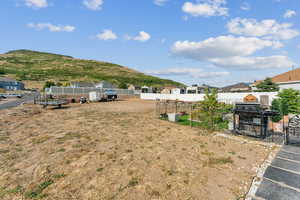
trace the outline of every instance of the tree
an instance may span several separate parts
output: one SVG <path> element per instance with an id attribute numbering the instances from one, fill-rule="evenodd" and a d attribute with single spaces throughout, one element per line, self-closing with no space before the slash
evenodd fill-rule
<path id="1" fill-rule="evenodd" d="M 219 111 L 220 109 L 220 104 L 218 103 L 217 96 L 217 92 L 216 90 L 212 90 L 210 94 L 208 88 L 205 92 L 205 96 L 203 101 L 201 103 L 201 114 L 203 114 L 203 120 L 207 121 L 209 130 L 210 129 L 213 130 L 215 129 L 215 125 L 218 119 L 220 118 L 221 114 Z"/>
<path id="2" fill-rule="evenodd" d="M 274 111 L 278 112 L 278 115 L 272 116 L 272 121 L 274 122 L 278 122 L 286 115 L 288 115 L 288 107 L 289 107 L 286 100 L 282 99 L 274 99 L 272 102 L 271 109 Z"/>
<path id="3" fill-rule="evenodd" d="M 127 89 L 128 88 L 126 83 L 122 82 L 117 86 L 121 89 Z"/>
<path id="4" fill-rule="evenodd" d="M 5 74 L 5 70 L 1 68 L 0 69 L 0 75 L 4 75 Z"/>
<path id="5" fill-rule="evenodd" d="M 273 82 L 271 78 L 266 78 L 265 80 L 259 83 L 256 87 L 259 91 L 269 92 L 278 91 L 279 89 L 279 88 L 277 84 Z"/>
<path id="6" fill-rule="evenodd" d="M 291 113 L 292 114 L 298 114 L 300 110 L 300 91 L 292 89 L 285 89 L 278 93 L 279 100 L 281 105 L 285 106 L 287 110 L 287 114 Z"/>
<path id="7" fill-rule="evenodd" d="M 50 88 L 52 86 L 56 86 L 56 84 L 52 81 L 46 81 L 43 87 L 44 92 L 46 88 Z"/>

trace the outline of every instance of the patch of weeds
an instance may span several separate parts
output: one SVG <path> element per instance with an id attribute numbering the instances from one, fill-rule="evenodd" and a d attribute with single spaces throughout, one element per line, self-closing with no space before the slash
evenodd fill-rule
<path id="1" fill-rule="evenodd" d="M 57 151 L 58 152 L 63 152 L 67 151 L 63 148 L 62 148 Z"/>
<path id="2" fill-rule="evenodd" d="M 103 171 L 104 168 L 97 168 L 96 171 L 99 172 Z"/>
<path id="3" fill-rule="evenodd" d="M 80 144 L 75 144 L 71 146 L 74 148 L 79 148 L 83 146 Z"/>
<path id="4" fill-rule="evenodd" d="M 171 176 L 176 174 L 177 173 L 174 169 L 170 169 L 166 171 L 167 175 Z"/>
<path id="5" fill-rule="evenodd" d="M 5 136 L 0 136 L 0 141 L 5 141 L 9 139 L 9 137 Z"/>
<path id="6" fill-rule="evenodd" d="M 133 187 L 139 184 L 139 179 L 135 177 L 134 177 L 129 181 L 128 186 L 129 187 Z"/>
<path id="7" fill-rule="evenodd" d="M 231 151 L 227 153 L 234 155 L 237 153 L 233 151 Z"/>
<path id="8" fill-rule="evenodd" d="M 160 192 L 155 190 L 152 190 L 150 194 L 151 198 L 152 196 L 159 197 L 160 196 Z"/>
<path id="9" fill-rule="evenodd" d="M 151 142 L 153 141 L 153 137 L 151 136 L 146 136 L 146 139 Z"/>
<path id="10" fill-rule="evenodd" d="M 9 150 L 7 149 L 0 149 L 0 154 L 10 153 L 9 152 Z"/>
<path id="11" fill-rule="evenodd" d="M 54 181 L 50 179 L 46 181 L 37 186 L 34 190 L 26 192 L 25 195 L 26 198 L 34 199 L 35 198 L 42 198 L 46 197 L 46 194 L 42 194 L 43 190 L 44 190 L 49 186 L 54 183 Z"/>
<path id="12" fill-rule="evenodd" d="M 0 198 L 2 198 L 8 194 L 22 194 L 24 192 L 24 188 L 23 187 L 18 185 L 19 186 L 14 187 L 16 188 L 11 189 L 7 189 L 4 187 L 0 187 Z"/>
<path id="13" fill-rule="evenodd" d="M 130 187 L 134 187 L 139 184 L 139 179 L 135 177 L 133 177 L 129 182 L 128 184 L 124 186 L 120 185 L 120 186 L 117 193 L 113 195 L 109 198 L 110 200 L 114 199 L 122 192 L 126 189 Z"/>
<path id="14" fill-rule="evenodd" d="M 133 152 L 133 150 L 129 149 L 127 149 L 126 152 L 129 153 Z"/>
<path id="15" fill-rule="evenodd" d="M 76 139 L 76 138 L 78 139 L 82 137 L 80 133 L 70 132 L 68 133 L 66 133 L 63 137 L 57 138 L 58 142 L 61 142 L 69 140 Z"/>
<path id="16" fill-rule="evenodd" d="M 200 153 L 203 155 L 209 156 L 213 156 L 214 154 L 214 152 L 210 152 L 206 150 L 205 151 Z"/>
<path id="17" fill-rule="evenodd" d="M 43 143 L 51 138 L 50 136 L 40 136 L 42 137 L 34 138 L 32 140 L 33 145 L 34 144 L 38 144 Z"/>
<path id="18" fill-rule="evenodd" d="M 8 192 L 14 194 L 23 193 L 24 189 L 22 186 L 19 185 L 14 188 L 15 189 L 8 190 Z"/>
<path id="19" fill-rule="evenodd" d="M 245 160 L 247 158 L 239 155 L 238 158 L 241 159 Z"/>
<path id="20" fill-rule="evenodd" d="M 23 150 L 24 149 L 20 147 L 16 147 L 15 150 L 18 152 L 22 152 Z"/>
<path id="21" fill-rule="evenodd" d="M 204 163 L 204 166 L 209 166 L 211 167 L 217 165 L 232 164 L 233 164 L 234 161 L 233 161 L 231 157 L 220 157 L 218 158 L 210 157 L 206 163 Z"/>
<path id="22" fill-rule="evenodd" d="M 57 174 L 53 175 L 53 178 L 58 179 L 62 178 L 66 176 L 63 172 L 62 174 Z"/>
<path id="23" fill-rule="evenodd" d="M 172 188 L 172 185 L 171 184 L 167 184 L 166 189 L 167 187 L 167 191 L 168 190 Z"/>

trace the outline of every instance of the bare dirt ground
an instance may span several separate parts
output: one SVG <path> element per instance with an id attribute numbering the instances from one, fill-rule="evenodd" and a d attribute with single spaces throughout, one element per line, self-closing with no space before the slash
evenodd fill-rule
<path id="1" fill-rule="evenodd" d="M 48 109 L 44 110 L 37 106 L 27 105 L 14 109 L 0 111 L 0 199 L 7 200 L 26 199 L 73 200 L 107 200 L 111 199 L 134 200 L 155 199 L 178 200 L 231 200 L 242 199 L 249 188 L 256 169 L 268 155 L 272 149 L 261 144 L 246 143 L 215 136 L 199 129 L 182 126 L 154 118 L 154 103 L 136 100 L 81 105 L 75 104 L 65 109 Z"/>

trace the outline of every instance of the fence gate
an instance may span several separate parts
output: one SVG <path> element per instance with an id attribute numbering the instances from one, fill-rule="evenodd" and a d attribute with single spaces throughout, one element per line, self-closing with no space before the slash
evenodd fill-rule
<path id="1" fill-rule="evenodd" d="M 287 144 L 300 146 L 300 115 L 297 115 L 295 116 L 289 120 L 289 123 L 287 129 L 286 139 L 285 143 Z"/>

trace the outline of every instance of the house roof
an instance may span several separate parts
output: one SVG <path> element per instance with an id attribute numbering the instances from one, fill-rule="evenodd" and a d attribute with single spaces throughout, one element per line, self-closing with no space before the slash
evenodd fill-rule
<path id="1" fill-rule="evenodd" d="M 272 81 L 276 83 L 283 82 L 300 81 L 300 68 L 299 68 L 292 70 L 279 75 L 273 77 L 272 80 Z"/>
<path id="2" fill-rule="evenodd" d="M 9 82 L 15 82 L 16 80 L 6 77 L 0 77 L 0 81 Z"/>
<path id="3" fill-rule="evenodd" d="M 274 83 L 289 82 L 291 82 L 300 81 L 300 68 L 298 68 L 293 70 L 292 70 L 278 75 L 271 78 Z M 256 85 L 262 81 L 257 81 L 253 84 Z"/>
<path id="4" fill-rule="evenodd" d="M 250 88 L 248 83 L 238 83 L 236 84 L 235 84 L 223 87 L 223 88 L 220 89 L 224 90 L 229 90 L 233 89 L 246 88 Z"/>

